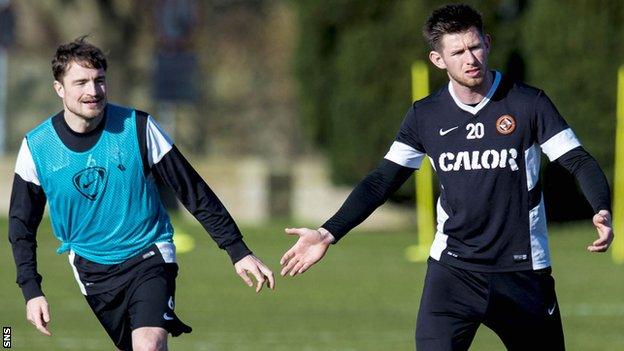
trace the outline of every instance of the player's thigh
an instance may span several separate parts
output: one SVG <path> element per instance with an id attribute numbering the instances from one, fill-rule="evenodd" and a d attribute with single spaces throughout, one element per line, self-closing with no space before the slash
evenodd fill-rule
<path id="1" fill-rule="evenodd" d="M 168 333 L 165 329 L 157 327 L 140 327 L 132 331 L 132 339 L 133 351 L 167 351 L 167 337 Z"/>
<path id="2" fill-rule="evenodd" d="M 508 350 L 543 350 L 556 351 L 565 349 L 563 331 L 559 308 L 555 291 L 555 284 L 549 268 L 537 271 L 515 272 L 507 274 L 501 274 L 499 279 L 496 279 L 491 307 L 487 314 L 485 324 L 498 334 Z"/>
<path id="3" fill-rule="evenodd" d="M 434 261 L 430 260 L 427 271 L 417 320 L 416 337 L 416 347 L 418 351 L 457 350 L 467 350 L 473 340 L 487 305 L 487 279 L 485 274 L 466 271 L 444 265 Z"/>
<path id="4" fill-rule="evenodd" d="M 475 336 L 477 330 L 479 326 L 479 322 L 467 320 L 460 316 L 446 315 L 427 315 L 425 318 L 419 311 L 416 333 L 416 351 L 459 351 L 468 350 Z"/>
<path id="5" fill-rule="evenodd" d="M 191 332 L 191 328 L 184 324 L 178 317 L 174 311 L 175 303 L 175 278 L 177 274 L 177 265 L 164 265 L 153 267 L 146 271 L 142 272 L 142 278 L 133 283 L 131 295 L 128 305 L 128 314 L 130 321 L 131 329 L 134 330 L 145 327 L 150 327 L 161 328 L 169 332 L 174 336 Z"/>
<path id="6" fill-rule="evenodd" d="M 86 299 L 97 318 L 115 345 L 119 350 L 131 350 L 131 327 L 126 315 L 128 303 L 125 289 L 119 289 L 95 295 L 85 296 Z"/>

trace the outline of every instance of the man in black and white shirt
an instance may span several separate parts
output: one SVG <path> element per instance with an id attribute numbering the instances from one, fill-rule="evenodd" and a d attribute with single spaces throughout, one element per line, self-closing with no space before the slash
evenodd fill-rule
<path id="1" fill-rule="evenodd" d="M 367 217 L 404 183 L 427 155 L 440 181 L 440 196 L 437 203 L 437 229 L 431 249 L 416 331 L 416 345 L 419 350 L 467 350 L 480 324 L 485 324 L 499 335 L 507 348 L 517 350 L 564 350 L 563 331 L 552 278 L 544 205 L 539 178 L 540 156 L 541 152 L 573 173 L 596 214 L 593 219 L 599 238 L 586 248 L 591 252 L 605 252 L 613 239 L 610 210 L 610 193 L 606 179 L 596 162 L 582 147 L 578 139 L 543 91 L 512 80 L 498 72 L 486 68 L 491 38 L 484 32 L 480 14 L 467 5 L 447 5 L 433 12 L 423 31 L 432 49 L 428 58 L 437 67 L 447 71 L 449 84 L 411 106 L 389 151 L 378 167 L 358 184 L 338 212 L 317 230 L 286 228 L 286 233 L 298 235 L 300 240 L 282 256 L 282 274 L 299 275 L 323 257 L 330 244 L 336 242 Z"/>

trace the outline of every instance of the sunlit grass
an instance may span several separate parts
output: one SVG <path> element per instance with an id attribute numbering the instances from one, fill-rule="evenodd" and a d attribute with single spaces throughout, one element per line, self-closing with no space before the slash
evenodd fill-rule
<path id="1" fill-rule="evenodd" d="M 409 231 L 380 233 L 353 232 L 339 244 L 332 247 L 323 261 L 304 275 L 296 278 L 277 278 L 277 291 L 263 291 L 258 296 L 236 276 L 227 255 L 217 247 L 197 223 L 177 220 L 175 225 L 194 238 L 195 246 L 191 252 L 179 254 L 180 273 L 177 285 L 176 313 L 195 329 L 193 333 L 170 341 L 172 350 L 285 350 L 413 350 L 415 321 L 426 264 L 409 263 L 404 257 L 404 249 L 415 242 L 415 234 Z M 568 350 L 624 350 L 624 266 L 614 266 L 609 255 L 588 254 L 584 249 L 595 235 L 589 221 L 575 224 L 551 227 L 551 246 L 554 272 Z M 39 236 L 39 268 L 44 277 L 44 289 L 52 308 L 51 339 L 41 335 L 25 320 L 23 298 L 15 283 L 15 271 L 9 244 L 0 245 L 0 276 L 5 283 L 0 292 L 0 324 L 13 327 L 13 348 L 19 350 L 109 350 L 112 345 L 80 294 L 66 257 L 55 255 L 57 243 L 51 234 L 48 223 L 44 221 Z M 283 234 L 283 227 L 300 224 L 281 222 L 263 226 L 243 229 L 247 243 L 274 271 L 279 272 L 279 257 L 295 240 Z M 473 345 L 472 350 L 503 350 L 503 346 L 493 333 L 482 326 Z M 0 221 L 3 228 L 7 228 L 5 219 Z"/>

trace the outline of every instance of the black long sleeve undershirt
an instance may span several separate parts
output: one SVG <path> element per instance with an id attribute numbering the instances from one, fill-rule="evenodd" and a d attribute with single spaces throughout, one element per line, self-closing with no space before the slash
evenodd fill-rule
<path id="1" fill-rule="evenodd" d="M 402 166 L 388 160 L 383 159 L 380 164 L 357 185 L 348 197 L 337 213 L 321 226 L 332 234 L 337 242 L 352 229 L 361 223 L 389 198 L 410 176 L 413 173 L 414 169 Z"/>
<path id="2" fill-rule="evenodd" d="M 9 242 L 11 243 L 17 274 L 16 282 L 20 287 L 26 302 L 32 298 L 43 295 L 41 288 L 42 277 L 37 271 L 37 262 L 36 253 L 37 245 L 36 240 L 37 230 L 42 219 L 46 203 L 46 196 L 41 187 L 35 184 L 24 181 L 17 173 L 14 176 L 9 213 Z"/>
<path id="3" fill-rule="evenodd" d="M 242 240 L 242 235 L 234 220 L 216 195 L 175 146 L 156 164 L 151 169 L 163 182 L 173 190 L 180 201 L 185 207 L 202 225 L 221 249 L 226 249 L 233 263 L 252 253 Z"/>
<path id="4" fill-rule="evenodd" d="M 137 131 L 142 159 L 146 176 L 151 172 L 165 184 L 172 189 L 182 204 L 201 224 L 221 249 L 225 249 L 233 263 L 252 253 L 243 240 L 242 235 L 234 220 L 216 195 L 186 159 L 175 145 L 172 145 L 172 149 L 163 156 L 161 160 L 149 167 L 146 133 L 149 114 L 142 111 L 137 111 Z"/>
<path id="5" fill-rule="evenodd" d="M 605 176 L 595 159 L 580 146 L 571 150 L 557 159 L 556 161 L 573 175 L 575 176 L 585 197 L 592 207 L 595 214 L 602 210 L 606 210 L 611 211 L 611 198 L 609 185 Z"/>

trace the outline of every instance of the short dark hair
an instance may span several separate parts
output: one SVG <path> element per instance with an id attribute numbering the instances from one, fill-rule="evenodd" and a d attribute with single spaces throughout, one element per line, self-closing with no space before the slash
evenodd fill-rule
<path id="1" fill-rule="evenodd" d="M 52 69 L 55 80 L 61 81 L 68 69 L 71 62 L 75 62 L 85 67 L 107 70 L 107 65 L 106 57 L 100 49 L 86 41 L 86 36 L 82 36 L 69 43 L 63 44 L 58 47 L 52 62 Z"/>
<path id="2" fill-rule="evenodd" d="M 428 43 L 433 50 L 439 50 L 442 37 L 446 34 L 461 33 L 475 26 L 482 36 L 484 34 L 483 23 L 481 14 L 470 6 L 463 4 L 448 4 L 434 10 L 428 19 L 423 29 L 423 34 Z"/>

